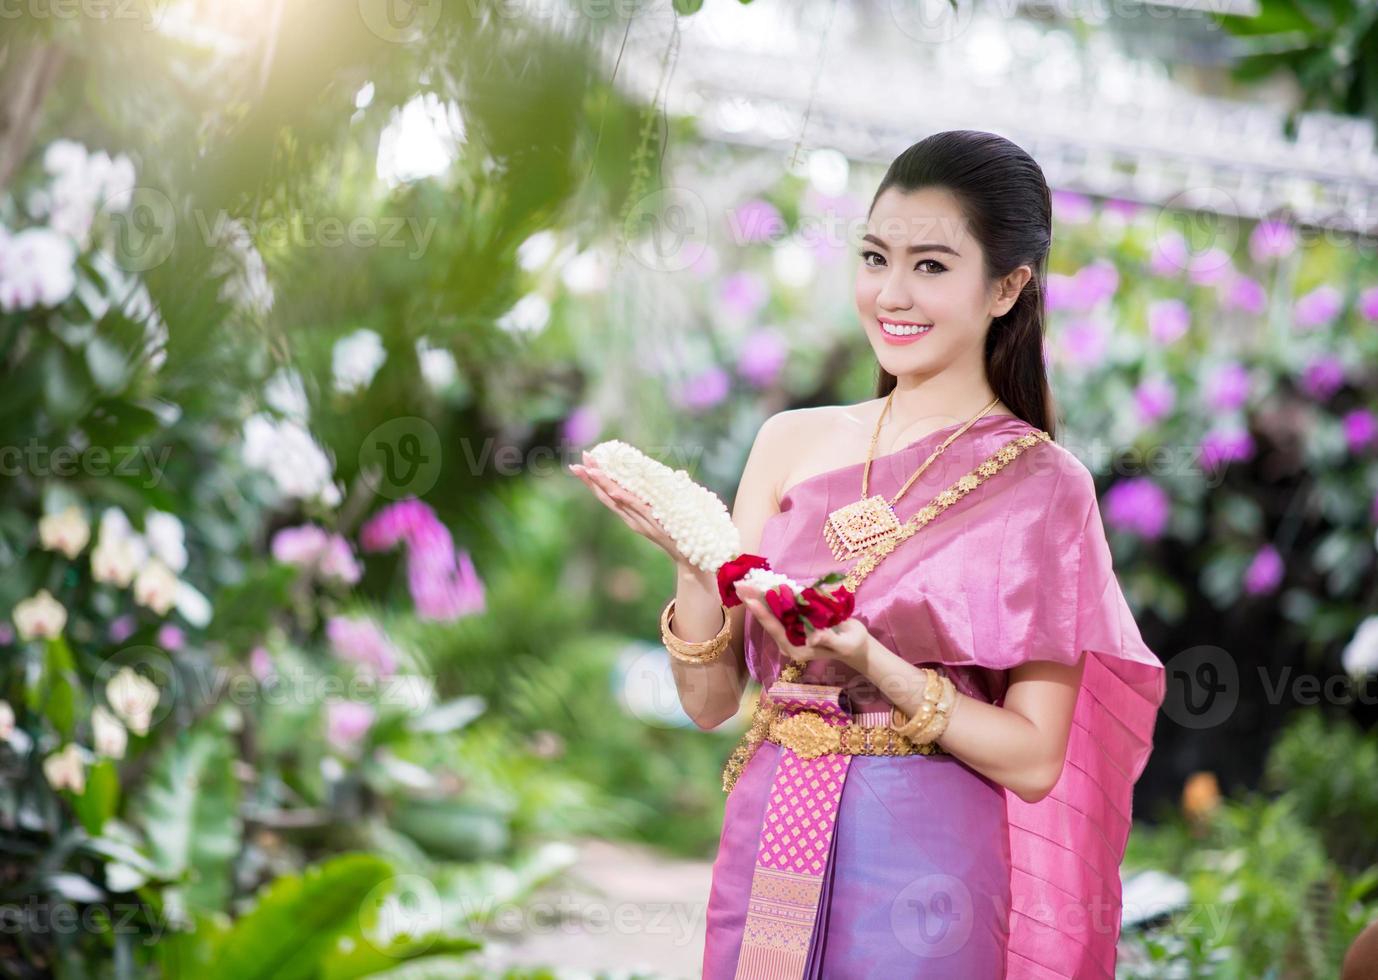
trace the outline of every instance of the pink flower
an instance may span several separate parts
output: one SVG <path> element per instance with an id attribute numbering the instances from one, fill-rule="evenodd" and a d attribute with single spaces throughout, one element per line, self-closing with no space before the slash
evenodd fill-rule
<path id="1" fill-rule="evenodd" d="M 327 621 L 326 634 L 337 656 L 344 660 L 359 664 L 380 677 L 389 677 L 395 673 L 398 659 L 397 651 L 376 623 L 368 617 L 334 616 Z"/>
<path id="2" fill-rule="evenodd" d="M 1203 466 L 1214 469 L 1217 464 L 1251 459 L 1255 449 L 1253 439 L 1247 430 L 1236 428 L 1221 428 L 1208 431 L 1201 441 L 1201 458 Z"/>
<path id="3" fill-rule="evenodd" d="M 1204 286 L 1226 284 L 1236 273 L 1228 253 L 1217 247 L 1212 247 L 1192 257 L 1188 264 L 1189 277 L 1193 283 Z"/>
<path id="4" fill-rule="evenodd" d="M 678 400 L 680 405 L 692 411 L 703 411 L 720 403 L 727 397 L 730 387 L 730 379 L 726 371 L 718 366 L 714 365 L 692 377 L 679 389 Z"/>
<path id="5" fill-rule="evenodd" d="M 746 319 L 754 317 L 769 299 L 769 288 L 761 277 L 752 272 L 742 271 L 727 276 L 722 282 L 719 288 L 719 301 L 725 309 L 736 316 Z"/>
<path id="6" fill-rule="evenodd" d="M 1360 408 L 1347 412 L 1342 419 L 1342 426 L 1346 441 L 1351 452 L 1357 454 L 1373 445 L 1378 438 L 1378 418 L 1368 409 Z"/>
<path id="7" fill-rule="evenodd" d="M 1219 366 L 1207 377 L 1205 397 L 1206 401 L 1211 408 L 1220 411 L 1230 411 L 1238 408 L 1246 402 L 1250 389 L 1250 378 L 1248 370 L 1239 362 L 1229 361 Z"/>
<path id="8" fill-rule="evenodd" d="M 788 349 L 780 331 L 770 328 L 763 328 L 750 334 L 744 342 L 738 356 L 737 372 L 757 388 L 765 388 L 773 384 L 787 358 Z"/>
<path id="9" fill-rule="evenodd" d="M 1283 579 L 1284 567 L 1280 554 L 1273 545 L 1269 544 L 1264 546 L 1256 553 L 1244 575 L 1244 587 L 1246 592 L 1252 595 L 1257 595 L 1274 592 Z"/>
<path id="10" fill-rule="evenodd" d="M 418 528 L 433 524 L 437 519 L 432 509 L 415 497 L 409 497 L 386 506 L 366 522 L 361 529 L 359 537 L 361 547 L 366 551 L 373 552 L 387 550 L 408 537 Z"/>
<path id="11" fill-rule="evenodd" d="M 599 413 L 590 406 L 585 405 L 576 408 L 563 422 L 561 437 L 564 442 L 577 447 L 589 445 L 595 440 L 601 431 L 602 423 Z"/>
<path id="12" fill-rule="evenodd" d="M 733 241 L 740 244 L 747 244 L 769 240 L 780 236 L 785 230 L 783 218 L 777 208 L 769 202 L 759 198 L 750 200 L 737 207 L 732 214 L 730 223 Z"/>
<path id="13" fill-rule="evenodd" d="M 1360 293 L 1358 301 L 1358 309 L 1362 317 L 1370 321 L 1378 321 L 1378 285 L 1365 289 Z"/>
<path id="14" fill-rule="evenodd" d="M 156 638 L 158 645 L 169 651 L 176 652 L 182 650 L 185 645 L 185 634 L 179 627 L 171 623 L 164 623 L 157 631 Z"/>
<path id="15" fill-rule="evenodd" d="M 277 561 L 298 566 L 350 585 L 358 581 L 362 573 L 346 539 L 338 533 L 331 533 L 313 523 L 300 526 L 280 529 L 274 536 L 271 547 L 272 554 Z"/>
<path id="16" fill-rule="evenodd" d="M 1093 212 L 1092 204 L 1090 198 L 1083 194 L 1074 192 L 1058 190 L 1052 192 L 1051 197 L 1053 212 L 1055 220 L 1069 224 L 1083 224 L 1091 219 Z"/>
<path id="17" fill-rule="evenodd" d="M 264 683 L 274 674 L 275 670 L 271 656 L 265 647 L 260 645 L 253 648 L 250 652 L 248 659 L 250 672 L 260 683 Z"/>
<path id="18" fill-rule="evenodd" d="M 1071 276 L 1052 273 L 1048 277 L 1048 307 L 1049 311 L 1064 310 L 1075 312 L 1087 312 L 1104 300 L 1113 297 L 1119 285 L 1119 274 L 1114 264 L 1106 260 L 1098 260 L 1081 268 Z"/>
<path id="19" fill-rule="evenodd" d="M 1149 269 L 1155 275 L 1161 277 L 1176 277 L 1187 269 L 1189 264 L 1189 252 L 1186 241 L 1179 232 L 1167 232 L 1155 241 L 1149 263 Z"/>
<path id="20" fill-rule="evenodd" d="M 347 540 L 341 534 L 335 533 L 330 535 L 323 553 L 318 561 L 318 569 L 323 576 L 334 579 L 345 584 L 352 585 L 358 582 L 362 574 L 362 569 L 355 557 Z"/>
<path id="21" fill-rule="evenodd" d="M 111 642 L 118 644 L 124 642 L 135 631 L 137 624 L 133 615 L 126 613 L 117 617 L 110 622 L 108 628 L 108 637 Z"/>
<path id="22" fill-rule="evenodd" d="M 299 526 L 283 528 L 276 532 L 272 539 L 270 549 L 275 560 L 282 563 L 300 566 L 311 566 L 317 561 L 326 544 L 327 534 L 324 528 L 313 524 L 307 524 Z"/>
<path id="23" fill-rule="evenodd" d="M 1326 284 L 1320 286 L 1299 298 L 1294 305 L 1294 329 L 1309 330 L 1328 325 L 1340 314 L 1343 304 L 1342 294 L 1336 287 Z"/>
<path id="24" fill-rule="evenodd" d="M 1220 291 L 1222 308 L 1226 310 L 1237 310 L 1256 315 L 1261 314 L 1267 309 L 1267 293 L 1262 284 L 1247 275 L 1237 274 L 1222 280 Z"/>
<path id="25" fill-rule="evenodd" d="M 1251 233 L 1249 243 L 1250 254 L 1256 262 L 1262 263 L 1289 255 L 1295 250 L 1295 234 L 1291 226 L 1284 222 L 1273 220 L 1266 220 L 1258 223 Z"/>
<path id="26" fill-rule="evenodd" d="M 16 635 L 12 626 L 7 622 L 0 622 L 0 646 L 8 646 L 14 643 Z"/>
<path id="27" fill-rule="evenodd" d="M 1161 535 L 1166 527 L 1170 514 L 1170 501 L 1165 491 L 1148 477 L 1134 477 L 1119 481 L 1110 487 L 1105 496 L 1105 521 L 1111 526 L 1146 539 L 1155 539 Z"/>
<path id="28" fill-rule="evenodd" d="M 331 745 L 342 751 L 353 751 L 372 727 L 377 713 L 371 705 L 350 701 L 332 701 L 326 705 L 326 716 L 327 738 Z"/>
<path id="29" fill-rule="evenodd" d="M 1085 308 L 1090 309 L 1102 301 L 1113 297 L 1118 287 L 1119 281 L 1118 271 L 1114 264 L 1108 260 L 1100 259 L 1086 265 L 1077 271 L 1076 278 Z"/>
<path id="30" fill-rule="evenodd" d="M 413 497 L 387 506 L 367 522 L 361 532 L 361 541 L 367 550 L 374 551 L 393 546 L 400 540 L 406 542 L 408 588 L 420 616 L 426 619 L 451 620 L 486 609 L 484 589 L 467 551 L 457 556 L 451 534 L 428 506 Z"/>
<path id="31" fill-rule="evenodd" d="M 1176 389 L 1169 380 L 1161 377 L 1147 378 L 1139 384 L 1134 392 L 1135 402 L 1141 422 L 1146 425 L 1152 425 L 1170 412 L 1175 402 Z"/>
<path id="32" fill-rule="evenodd" d="M 1048 312 L 1054 312 L 1064 310 L 1079 310 L 1079 295 L 1075 277 L 1057 273 L 1049 273 L 1047 277 L 1046 290 L 1046 304 Z"/>
<path id="33" fill-rule="evenodd" d="M 1102 360 L 1107 344 L 1107 331 L 1100 323 L 1090 318 L 1082 318 L 1068 324 L 1063 332 L 1062 345 L 1063 353 L 1068 361 L 1074 364 L 1084 366 L 1094 366 Z"/>
<path id="34" fill-rule="evenodd" d="M 1304 368 L 1301 380 L 1301 389 L 1313 400 L 1324 402 L 1336 393 L 1344 384 L 1346 375 L 1344 365 L 1335 355 L 1323 354 L 1312 359 Z"/>
<path id="35" fill-rule="evenodd" d="M 1119 215 L 1127 221 L 1135 217 L 1143 208 L 1139 203 L 1117 198 L 1112 198 L 1105 201 L 1102 206 L 1105 211 Z"/>
<path id="36" fill-rule="evenodd" d="M 1153 339 L 1163 345 L 1171 344 L 1183 336 L 1188 330 L 1190 323 L 1190 311 L 1182 300 L 1169 298 L 1150 302 L 1147 312 L 1149 331 Z"/>

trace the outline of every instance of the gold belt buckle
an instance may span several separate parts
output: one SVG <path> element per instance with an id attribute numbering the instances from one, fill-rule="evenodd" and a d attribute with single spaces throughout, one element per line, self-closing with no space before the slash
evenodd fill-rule
<path id="1" fill-rule="evenodd" d="M 841 749 L 841 736 L 839 727 L 829 724 L 817 711 L 803 710 L 782 718 L 776 719 L 772 727 L 779 740 L 803 759 L 812 759 L 825 754 L 836 753 Z"/>

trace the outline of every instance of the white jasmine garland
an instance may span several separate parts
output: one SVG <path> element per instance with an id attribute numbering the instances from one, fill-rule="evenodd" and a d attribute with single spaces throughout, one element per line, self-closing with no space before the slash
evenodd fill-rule
<path id="1" fill-rule="evenodd" d="M 648 504 L 652 514 L 665 529 L 680 551 L 695 567 L 715 575 L 722 565 L 742 554 L 740 534 L 725 504 L 715 493 L 695 482 L 684 469 L 673 470 L 621 440 L 607 440 L 596 445 L 587 452 L 619 485 Z M 788 585 L 796 597 L 807 587 L 787 576 L 769 569 L 754 568 L 739 580 L 767 591 L 780 585 Z"/>
<path id="2" fill-rule="evenodd" d="M 608 440 L 598 444 L 588 451 L 597 464 L 629 492 L 648 504 L 652 514 L 663 527 L 689 562 L 704 571 L 715 573 L 720 566 L 741 553 L 740 535 L 724 503 L 711 491 L 693 481 L 684 469 L 672 470 L 621 440 Z"/>

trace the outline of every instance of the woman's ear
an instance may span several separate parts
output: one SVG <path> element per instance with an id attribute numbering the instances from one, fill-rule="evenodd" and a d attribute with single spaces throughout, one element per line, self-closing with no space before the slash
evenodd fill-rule
<path id="1" fill-rule="evenodd" d="M 996 301 L 992 306 L 992 317 L 1002 316 L 1010 310 L 1016 302 L 1021 292 L 1032 276 L 1032 269 L 1028 264 L 1020 266 L 1002 278 Z"/>

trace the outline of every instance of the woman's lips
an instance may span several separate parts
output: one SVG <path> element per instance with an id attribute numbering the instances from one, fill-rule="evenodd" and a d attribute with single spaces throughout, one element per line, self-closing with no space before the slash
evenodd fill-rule
<path id="1" fill-rule="evenodd" d="M 897 346 L 903 346 L 911 344 L 919 340 L 928 334 L 932 332 L 932 328 L 916 333 L 901 336 L 897 336 L 890 333 L 885 329 L 885 324 L 878 320 L 878 324 L 881 336 L 887 344 Z"/>

